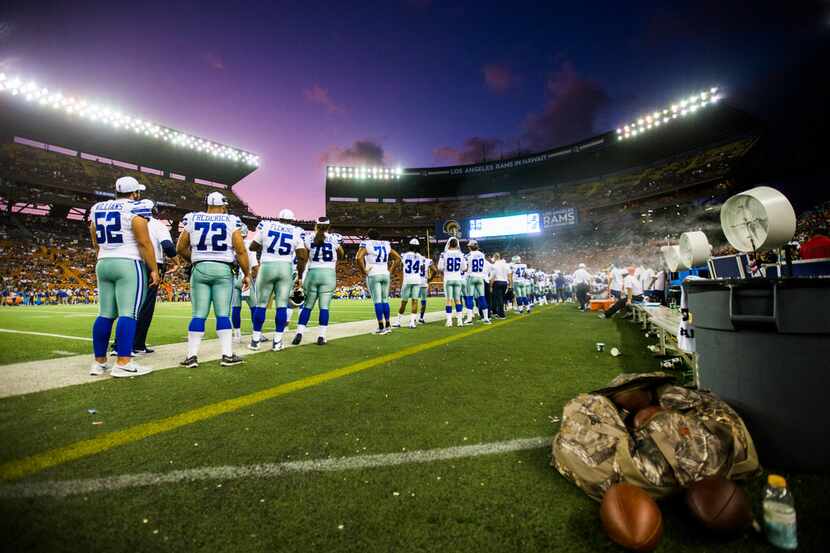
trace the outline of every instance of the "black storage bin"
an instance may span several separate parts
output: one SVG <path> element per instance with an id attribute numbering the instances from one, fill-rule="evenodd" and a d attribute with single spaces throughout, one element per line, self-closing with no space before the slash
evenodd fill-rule
<path id="1" fill-rule="evenodd" d="M 771 467 L 824 472 L 830 470 L 830 440 L 825 439 L 830 431 L 830 410 L 824 406 L 830 403 L 830 279 L 784 278 L 773 280 L 691 280 L 684 282 L 695 331 L 700 387 L 715 392 L 734 407 L 743 417 L 756 443 L 761 462 Z"/>

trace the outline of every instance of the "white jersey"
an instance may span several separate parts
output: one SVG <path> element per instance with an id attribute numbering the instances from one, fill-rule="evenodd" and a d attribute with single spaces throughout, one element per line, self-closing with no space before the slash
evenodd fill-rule
<path id="1" fill-rule="evenodd" d="M 302 238 L 303 230 L 293 225 L 271 220 L 261 220 L 257 227 L 257 236 L 252 240 L 262 245 L 261 258 L 261 263 L 276 261 L 286 261 L 290 262 L 294 259 L 296 250 L 307 248 Z"/>
<path id="2" fill-rule="evenodd" d="M 611 271 L 610 285 L 610 289 L 614 291 L 621 291 L 623 284 L 623 279 L 627 273 L 623 268 L 614 267 Z"/>
<path id="3" fill-rule="evenodd" d="M 304 232 L 304 241 L 306 246 L 309 251 L 309 260 L 307 265 L 308 269 L 317 268 L 326 268 L 335 269 L 337 261 L 337 251 L 340 246 L 339 235 L 326 233 L 323 243 L 319 246 L 314 244 L 315 231 Z"/>
<path id="4" fill-rule="evenodd" d="M 193 263 L 204 261 L 213 261 L 227 263 L 233 263 L 236 258 L 232 242 L 232 235 L 241 229 L 242 225 L 241 220 L 235 215 L 219 213 L 193 212 L 186 215 L 182 220 L 182 228 L 189 233 L 191 246 L 191 259 Z"/>
<path id="5" fill-rule="evenodd" d="M 459 281 L 463 280 L 462 273 L 467 270 L 466 260 L 464 254 L 459 250 L 447 250 L 441 254 L 438 264 L 438 269 L 443 271 L 443 278 L 444 282 L 453 281 Z"/>
<path id="6" fill-rule="evenodd" d="M 159 264 L 163 263 L 165 258 L 164 252 L 162 246 L 162 242 L 169 241 L 172 243 L 172 238 L 169 230 L 166 225 L 157 219 L 151 218 L 148 223 L 148 227 L 150 239 L 153 246 L 156 258 L 156 262 Z"/>
<path id="7" fill-rule="evenodd" d="M 433 260 L 424 256 L 421 256 L 422 261 L 420 269 L 420 283 L 421 287 L 428 287 L 429 269 L 433 263 Z"/>
<path id="8" fill-rule="evenodd" d="M 392 249 L 389 241 L 373 240 L 366 240 L 360 243 L 360 247 L 366 250 L 366 254 L 363 259 L 364 264 L 369 276 L 389 274 L 388 263 L 389 256 Z"/>
<path id="9" fill-rule="evenodd" d="M 250 239 L 243 241 L 246 251 L 248 255 L 249 263 L 249 268 L 252 269 L 259 264 L 256 253 L 250 250 L 250 246 L 254 239 Z"/>
<path id="10" fill-rule="evenodd" d="M 489 276 L 489 264 L 486 259 L 484 254 L 480 251 L 472 251 L 467 255 L 468 269 L 468 276 L 474 276 L 472 277 L 487 279 Z"/>
<path id="11" fill-rule="evenodd" d="M 421 268 L 424 261 L 423 257 L 419 253 L 410 251 L 402 254 L 401 258 L 403 266 L 403 284 L 406 285 L 414 284 L 419 285 L 421 284 Z"/>
<path id="12" fill-rule="evenodd" d="M 514 284 L 525 284 L 526 282 L 527 265 L 522 263 L 515 264 L 511 264 L 511 269 L 513 276 L 513 280 Z"/>
<path id="13" fill-rule="evenodd" d="M 139 216 L 150 220 L 153 203 L 149 200 L 141 200 L 135 201 L 125 198 L 96 203 L 91 209 L 90 218 L 95 228 L 98 247 L 98 258 L 124 258 L 138 260 L 142 260 L 132 228 L 132 217 Z"/>

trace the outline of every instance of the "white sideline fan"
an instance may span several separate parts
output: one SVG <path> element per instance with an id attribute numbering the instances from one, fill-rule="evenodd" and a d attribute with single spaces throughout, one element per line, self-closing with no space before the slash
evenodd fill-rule
<path id="1" fill-rule="evenodd" d="M 735 195 L 725 202 L 721 210 L 721 224 L 724 234 L 731 245 L 740 252 L 765 251 L 781 247 L 791 240 L 795 234 L 796 220 L 794 209 L 786 197 L 776 189 L 765 186 L 760 186 Z"/>
<path id="2" fill-rule="evenodd" d="M 679 270 L 684 270 L 690 268 L 682 262 L 679 253 L 679 246 L 675 245 L 668 245 L 660 247 L 666 265 L 671 272 L 676 272 Z"/>
<path id="3" fill-rule="evenodd" d="M 690 231 L 682 234 L 680 238 L 678 253 L 681 262 L 688 267 L 695 267 L 706 263 L 711 257 L 712 248 L 704 232 L 700 231 Z"/>

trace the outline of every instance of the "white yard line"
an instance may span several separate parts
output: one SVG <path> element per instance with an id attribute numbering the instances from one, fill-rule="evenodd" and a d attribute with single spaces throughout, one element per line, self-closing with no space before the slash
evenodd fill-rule
<path id="1" fill-rule="evenodd" d="M 0 497 L 6 498 L 57 497 L 179 483 L 212 480 L 232 480 L 246 478 L 276 478 L 298 473 L 331 472 L 434 462 L 499 454 L 547 447 L 550 443 L 550 437 L 534 437 L 482 444 L 388 454 L 365 455 L 292 462 L 197 468 L 161 473 L 138 473 L 104 478 L 52 481 L 29 482 L 0 486 Z"/>
<path id="2" fill-rule="evenodd" d="M 92 359 L 91 354 L 19 363 L 0 366 L 0 398 L 20 395 L 74 385 L 96 382 L 110 377 L 93 377 L 88 374 Z M 154 346 L 155 354 L 137 357 L 136 361 L 140 364 L 159 370 L 178 367 L 178 363 L 184 359 L 186 352 L 186 342 Z M 377 322 L 373 319 L 328 325 L 328 341 L 370 333 L 376 329 Z M 220 345 L 218 339 L 204 340 L 200 346 L 199 361 L 206 362 L 218 360 L 221 355 Z M 246 348 L 251 336 L 245 335 L 241 344 L 234 344 L 234 351 L 241 356 L 259 353 L 270 352 L 271 342 L 264 343 L 259 351 L 254 352 Z M 317 327 L 311 326 L 305 334 L 302 345 L 315 344 L 318 334 Z M 443 320 L 444 313 L 436 311 L 426 313 L 425 319 L 430 322 Z M 8 330 L 7 332 L 42 335 L 91 341 L 91 338 L 85 338 Z M 294 330 L 285 332 L 284 338 L 285 348 L 291 348 L 290 342 L 294 335 Z M 405 328 L 394 330 L 403 333 L 418 331 Z M 274 365 L 279 363 L 279 353 L 274 353 Z M 380 336 L 377 340 L 384 340 L 385 336 Z"/>
<path id="3" fill-rule="evenodd" d="M 38 332 L 30 331 L 24 331 L 9 329 L 0 328 L 0 332 L 18 334 L 40 336 L 51 337 L 65 339 L 69 339 L 85 341 L 91 342 L 93 338 L 85 337 L 73 336 L 49 333 Z"/>

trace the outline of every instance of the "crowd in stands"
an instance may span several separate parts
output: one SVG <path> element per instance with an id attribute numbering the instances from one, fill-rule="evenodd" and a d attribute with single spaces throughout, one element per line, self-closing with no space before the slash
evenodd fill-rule
<path id="1" fill-rule="evenodd" d="M 437 220 L 462 219 L 527 211 L 529 206 L 540 212 L 566 207 L 577 207 L 583 219 L 589 210 L 632 203 L 640 200 L 720 179 L 727 175 L 737 159 L 745 155 L 755 142 L 755 138 L 745 138 L 705 150 L 683 154 L 651 166 L 637 168 L 580 182 L 559 184 L 547 187 L 499 195 L 437 199 L 433 201 L 386 201 L 350 202 L 328 201 L 327 214 L 333 221 L 345 224 L 358 224 L 366 220 L 377 225 L 428 225 Z"/>

